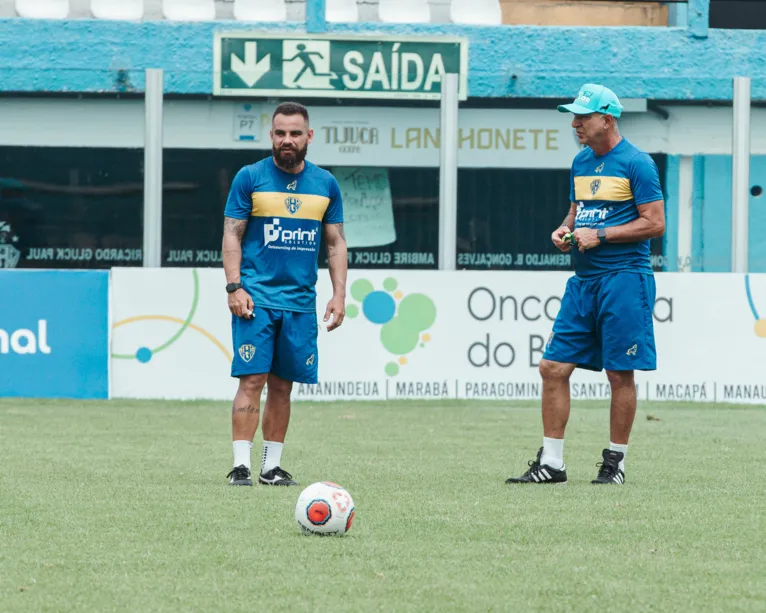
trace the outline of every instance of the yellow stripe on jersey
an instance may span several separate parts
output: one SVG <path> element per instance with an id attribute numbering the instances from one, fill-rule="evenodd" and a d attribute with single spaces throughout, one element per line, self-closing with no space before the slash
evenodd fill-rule
<path id="1" fill-rule="evenodd" d="M 253 192 L 251 216 L 266 217 L 276 217 L 302 219 L 321 221 L 330 202 L 328 197 L 306 194 L 297 194 L 277 192 Z"/>
<path id="2" fill-rule="evenodd" d="M 574 176 L 575 200 L 627 201 L 633 199 L 629 178 L 605 176 Z"/>

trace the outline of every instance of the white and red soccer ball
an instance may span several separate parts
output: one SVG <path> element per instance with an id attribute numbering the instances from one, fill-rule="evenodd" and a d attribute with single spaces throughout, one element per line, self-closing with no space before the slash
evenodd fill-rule
<path id="1" fill-rule="evenodd" d="M 329 535 L 343 535 L 349 531 L 353 523 L 355 511 L 354 502 L 348 492 L 342 486 L 326 481 L 315 483 L 305 488 L 299 496 L 295 509 L 295 519 L 304 534 Z"/>

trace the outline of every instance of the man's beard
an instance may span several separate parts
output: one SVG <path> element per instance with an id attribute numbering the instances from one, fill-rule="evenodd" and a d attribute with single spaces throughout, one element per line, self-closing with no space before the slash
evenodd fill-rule
<path id="1" fill-rule="evenodd" d="M 297 167 L 303 162 L 307 154 L 308 142 L 302 149 L 292 148 L 285 151 L 279 149 L 273 145 L 272 150 L 273 155 L 277 164 L 283 168 L 290 169 Z"/>

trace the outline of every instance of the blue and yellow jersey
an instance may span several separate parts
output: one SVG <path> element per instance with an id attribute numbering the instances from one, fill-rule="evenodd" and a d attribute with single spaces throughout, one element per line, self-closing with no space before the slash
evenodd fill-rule
<path id="1" fill-rule="evenodd" d="M 640 217 L 636 206 L 663 199 L 658 169 L 650 156 L 623 138 L 607 155 L 597 156 L 588 146 L 579 152 L 572 163 L 570 200 L 577 205 L 575 228 L 589 227 L 595 229 L 626 224 Z M 582 253 L 574 247 L 571 251 L 576 274 L 582 277 L 592 277 L 619 270 L 625 270 L 652 273 L 649 240 L 630 243 L 605 243 Z"/>
<path id="2" fill-rule="evenodd" d="M 255 164 L 243 167 L 234 178 L 223 215 L 237 219 L 249 219 L 242 243 L 241 282 L 256 306 L 302 312 L 315 312 L 319 248 L 323 223 L 334 224 L 343 222 L 342 200 L 338 183 L 332 174 L 307 161 L 303 170 L 298 174 L 287 173 L 277 167 L 272 156 Z"/>

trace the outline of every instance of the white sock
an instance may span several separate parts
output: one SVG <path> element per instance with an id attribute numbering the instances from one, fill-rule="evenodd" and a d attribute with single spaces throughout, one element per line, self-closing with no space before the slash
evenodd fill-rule
<path id="1" fill-rule="evenodd" d="M 627 454 L 628 445 L 615 444 L 610 441 L 610 450 L 623 453 L 624 457 L 619 463 L 619 468 L 624 474 L 625 466 L 625 461 Z"/>
<path id="2" fill-rule="evenodd" d="M 263 440 L 263 451 L 261 473 L 266 473 L 272 469 L 280 465 L 282 451 L 285 443 L 274 442 Z"/>
<path id="3" fill-rule="evenodd" d="M 245 465 L 249 470 L 251 467 L 251 460 L 250 453 L 252 446 L 252 442 L 245 440 L 237 440 L 233 441 L 234 467 Z"/>
<path id="4" fill-rule="evenodd" d="M 544 437 L 543 442 L 543 451 L 540 462 L 543 464 L 559 470 L 563 469 L 564 465 L 563 457 L 564 439 L 559 439 Z"/>

